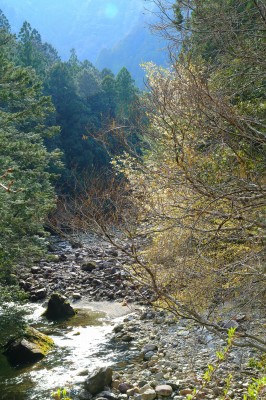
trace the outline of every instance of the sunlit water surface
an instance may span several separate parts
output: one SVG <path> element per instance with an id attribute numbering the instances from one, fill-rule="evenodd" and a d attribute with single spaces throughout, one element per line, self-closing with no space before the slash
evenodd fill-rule
<path id="1" fill-rule="evenodd" d="M 73 394 L 78 391 L 80 383 L 84 381 L 86 374 L 98 366 L 109 365 L 114 362 L 116 355 L 109 343 L 108 344 L 113 327 L 113 323 L 105 317 L 104 313 L 92 311 L 88 309 L 79 310 L 78 315 L 69 320 L 59 323 L 48 322 L 45 318 L 41 316 L 44 310 L 42 306 L 38 305 L 30 305 L 31 313 L 28 318 L 31 324 L 42 332 L 47 334 L 55 341 L 55 347 L 43 360 L 33 365 L 21 368 L 14 368 L 10 367 L 4 356 L 0 356 L 0 399 L 5 400 L 29 400 L 50 399 L 52 391 L 60 387 L 71 388 Z M 114 321 L 118 322 L 119 318 Z"/>

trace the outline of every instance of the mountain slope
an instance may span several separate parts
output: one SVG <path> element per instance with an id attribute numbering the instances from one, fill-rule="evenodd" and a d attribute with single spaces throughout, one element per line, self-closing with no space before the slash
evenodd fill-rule
<path id="1" fill-rule="evenodd" d="M 144 83 L 144 72 L 140 65 L 141 64 L 149 61 L 153 61 L 157 64 L 165 66 L 167 62 L 166 56 L 164 51 L 165 43 L 150 33 L 147 26 L 142 26 L 141 24 L 135 28 L 135 29 L 116 45 L 111 49 L 105 49 L 101 51 L 95 65 L 100 69 L 106 67 L 111 69 L 115 74 L 124 66 L 126 67 L 134 78 L 138 87 L 143 87 Z"/>

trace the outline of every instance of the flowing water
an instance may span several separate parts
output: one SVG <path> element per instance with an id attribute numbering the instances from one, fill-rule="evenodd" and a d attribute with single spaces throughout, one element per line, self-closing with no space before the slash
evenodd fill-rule
<path id="1" fill-rule="evenodd" d="M 94 311 L 87 308 L 80 309 L 77 315 L 67 321 L 58 323 L 48 322 L 42 315 L 44 308 L 40 305 L 28 305 L 31 311 L 28 318 L 31 325 L 42 332 L 48 334 L 54 341 L 55 345 L 53 350 L 41 361 L 35 364 L 21 368 L 14 368 L 10 367 L 5 357 L 0 354 L 0 399 L 5 400 L 47 400 L 52 398 L 51 395 L 52 391 L 59 388 L 71 388 L 73 394 L 78 391 L 80 383 L 85 380 L 85 376 L 97 366 L 111 365 L 115 361 L 117 356 L 116 351 L 110 345 L 110 336 L 113 329 L 114 322 L 119 322 L 121 318 L 108 318 L 102 311 Z"/>

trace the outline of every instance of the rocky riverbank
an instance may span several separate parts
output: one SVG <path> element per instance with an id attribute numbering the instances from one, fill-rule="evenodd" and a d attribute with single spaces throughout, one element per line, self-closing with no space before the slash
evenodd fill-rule
<path id="1" fill-rule="evenodd" d="M 249 359 L 254 356 L 254 351 L 233 348 L 225 362 L 221 363 L 211 382 L 204 384 L 203 376 L 210 364 L 216 365 L 217 360 L 216 351 L 221 350 L 226 343 L 191 322 L 184 320 L 175 321 L 172 317 L 163 312 L 146 309 L 145 311 L 132 314 L 126 317 L 123 323 L 115 326 L 112 341 L 115 347 L 126 343 L 128 348 L 123 350 L 122 362 L 114 366 L 113 378 L 110 389 L 98 394 L 95 398 L 104 398 L 110 400 L 120 399 L 149 400 L 168 398 L 179 400 L 186 399 L 188 394 L 192 394 L 195 387 L 198 391 L 196 399 L 242 399 L 247 390 L 248 385 L 254 376 L 254 370 L 248 364 Z M 89 399 L 93 397 L 85 389 L 80 392 L 80 399 Z M 227 396 L 223 397 L 226 390 L 229 376 L 231 376 L 231 382 L 228 388 Z"/>
<path id="2" fill-rule="evenodd" d="M 19 284 L 29 295 L 31 301 L 36 301 L 43 300 L 52 293 L 57 292 L 65 296 L 70 300 L 80 300 L 85 296 L 87 300 L 97 301 L 110 300 L 119 300 L 128 303 L 136 302 L 141 303 L 149 296 L 148 291 L 140 288 L 130 280 L 129 274 L 123 267 L 124 264 L 130 265 L 131 259 L 118 250 L 113 246 L 90 235 L 87 239 L 86 247 L 73 248 L 68 242 L 62 242 L 58 241 L 51 245 L 49 255 L 37 265 L 32 266 L 30 270 L 25 266 L 21 266 L 19 273 Z"/>
<path id="3" fill-rule="evenodd" d="M 130 313 L 121 324 L 115 326 L 109 345 L 111 351 L 115 348 L 121 356 L 113 366 L 112 381 L 107 389 L 102 392 L 102 388 L 92 394 L 85 385 L 74 398 L 84 400 L 93 398 L 104 398 L 108 400 L 150 400 L 166 398 L 177 400 L 186 399 L 188 394 L 192 394 L 195 387 L 199 390 L 197 399 L 242 399 L 249 383 L 254 375 L 254 370 L 248 364 L 249 359 L 256 356 L 255 351 L 248 349 L 233 348 L 226 360 L 219 367 L 219 373 L 215 374 L 210 383 L 204 384 L 202 378 L 209 365 L 217 362 L 216 352 L 226 344 L 191 321 L 177 320 L 162 311 L 156 311 L 148 307 L 146 300 L 151 293 L 136 286 L 123 266 L 132 263 L 130 259 L 109 244 L 97 241 L 92 236 L 85 247 L 73 248 L 68 242 L 58 242 L 54 244 L 47 259 L 32 267 L 30 271 L 26 268 L 21 268 L 19 278 L 20 286 L 28 292 L 32 301 L 45 300 L 51 293 L 58 292 L 74 302 L 79 307 L 85 302 L 105 301 L 106 308 L 119 301 Z M 223 397 L 226 390 L 228 378 L 232 375 L 227 395 Z M 240 315 L 239 325 L 245 323 Z"/>

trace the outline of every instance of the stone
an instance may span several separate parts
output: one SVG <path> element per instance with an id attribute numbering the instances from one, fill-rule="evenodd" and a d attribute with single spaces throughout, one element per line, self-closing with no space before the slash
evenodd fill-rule
<path id="1" fill-rule="evenodd" d="M 127 395 L 125 394 L 121 394 L 117 397 L 121 400 L 127 400 Z"/>
<path id="2" fill-rule="evenodd" d="M 121 373 L 117 372 L 119 371 L 114 371 L 113 374 L 113 380 L 117 380 L 121 378 Z"/>
<path id="3" fill-rule="evenodd" d="M 138 389 L 134 387 L 130 389 L 128 389 L 126 393 L 128 397 L 134 396 L 134 394 L 138 392 Z"/>
<path id="4" fill-rule="evenodd" d="M 128 390 L 133 388 L 133 385 L 127 382 L 121 382 L 118 387 L 118 390 L 121 392 L 119 393 L 126 394 Z"/>
<path id="5" fill-rule="evenodd" d="M 13 340 L 9 341 L 7 345 L 5 346 L 3 354 L 6 356 L 11 365 L 15 366 L 18 365 L 25 365 L 29 364 L 34 363 L 44 358 L 54 344 L 53 340 L 46 335 L 42 333 L 31 327 L 27 327 L 23 335 Z"/>
<path id="6" fill-rule="evenodd" d="M 158 395 L 164 397 L 168 397 L 172 395 L 173 391 L 172 387 L 169 385 L 159 385 L 157 386 L 156 386 L 155 390 L 157 394 Z"/>
<path id="7" fill-rule="evenodd" d="M 95 397 L 98 399 L 102 399 L 113 400 L 117 400 L 117 396 L 113 393 L 109 391 L 104 391 L 100 393 L 98 393 L 100 394 Z"/>
<path id="8" fill-rule="evenodd" d="M 189 388 L 183 388 L 185 389 L 181 389 L 179 393 L 180 395 L 185 396 L 183 395 L 188 395 L 193 393 L 193 390 Z"/>
<path id="9" fill-rule="evenodd" d="M 40 267 L 36 266 L 33 266 L 31 269 L 32 274 L 36 274 L 40 273 Z"/>
<path id="10" fill-rule="evenodd" d="M 41 299 L 45 298 L 47 293 L 47 292 L 46 288 L 42 288 L 37 290 L 34 292 L 34 294 L 38 300 Z"/>
<path id="11" fill-rule="evenodd" d="M 88 376 L 84 384 L 85 389 L 90 393 L 93 395 L 95 395 L 101 392 L 107 387 L 111 385 L 112 379 L 112 369 L 109 367 L 103 367 L 95 370 Z"/>
<path id="12" fill-rule="evenodd" d="M 115 326 L 113 330 L 114 330 L 115 333 L 121 332 L 123 330 L 124 326 L 123 324 L 119 324 Z"/>
<path id="13" fill-rule="evenodd" d="M 82 243 L 81 243 L 77 241 L 71 241 L 71 245 L 73 249 L 75 249 L 82 248 Z"/>
<path id="14" fill-rule="evenodd" d="M 145 386 L 146 385 L 148 385 L 148 382 L 145 380 L 143 380 L 138 383 L 138 387 L 141 388 Z"/>
<path id="15" fill-rule="evenodd" d="M 87 260 L 89 261 L 85 261 L 81 266 L 81 269 L 86 272 L 90 272 L 94 271 L 97 267 L 97 265 L 94 261 L 90 260 Z"/>
<path id="16" fill-rule="evenodd" d="M 57 293 L 53 293 L 48 301 L 48 305 L 46 310 L 44 314 L 48 319 L 52 320 L 65 319 L 75 315 L 76 313 L 72 306 L 67 302 L 65 297 Z"/>
<path id="17" fill-rule="evenodd" d="M 52 262 L 56 262 L 56 263 L 60 262 L 60 260 L 59 255 L 55 254 L 52 255 L 52 253 L 49 258 L 49 261 Z"/>
<path id="18" fill-rule="evenodd" d="M 77 376 L 87 376 L 89 371 L 87 370 L 89 369 L 84 368 L 86 369 L 82 369 L 78 371 L 77 372 Z"/>
<path id="19" fill-rule="evenodd" d="M 146 361 L 148 361 L 154 356 L 154 352 L 153 351 L 149 351 L 144 354 L 144 360 Z"/>
<path id="20" fill-rule="evenodd" d="M 142 394 L 147 390 L 152 389 L 152 387 L 148 384 L 143 385 L 145 386 L 140 387 L 139 393 Z"/>
<path id="21" fill-rule="evenodd" d="M 64 254 L 60 254 L 59 256 L 59 260 L 62 261 L 66 261 L 67 260 L 67 256 Z"/>
<path id="22" fill-rule="evenodd" d="M 152 389 L 148 389 L 143 393 L 141 395 L 141 399 L 144 400 L 154 400 L 156 397 L 156 392 Z"/>
<path id="23" fill-rule="evenodd" d="M 166 381 L 165 384 L 171 386 L 173 390 L 174 391 L 178 390 L 180 387 L 180 382 L 178 381 Z"/>
<path id="24" fill-rule="evenodd" d="M 92 399 L 92 395 L 87 391 L 83 389 L 83 390 L 80 391 L 78 395 L 80 400 L 90 400 Z"/>
<path id="25" fill-rule="evenodd" d="M 121 339 L 122 341 L 128 343 L 134 340 L 134 337 L 128 334 L 126 334 L 122 336 Z"/>
<path id="26" fill-rule="evenodd" d="M 235 320 L 238 322 L 240 322 L 247 321 L 248 319 L 247 315 L 243 314 L 239 314 L 235 316 Z"/>
<path id="27" fill-rule="evenodd" d="M 78 300 L 82 298 L 80 297 L 82 297 L 80 293 L 76 292 L 75 291 L 72 295 L 73 299 Z"/>
<path id="28" fill-rule="evenodd" d="M 163 379 L 163 375 L 164 376 L 163 372 L 157 372 L 154 376 L 154 378 L 158 380 Z"/>
<path id="29" fill-rule="evenodd" d="M 181 331 L 177 331 L 176 334 L 178 336 L 189 336 L 190 332 L 189 330 L 179 330 Z"/>
<path id="30" fill-rule="evenodd" d="M 154 352 L 158 350 L 158 346 L 154 344 L 150 343 L 148 344 L 146 344 L 142 349 L 142 351 L 144 354 L 148 352 Z"/>
<path id="31" fill-rule="evenodd" d="M 145 311 L 141 314 L 140 319 L 141 320 L 149 319 L 148 320 L 155 318 L 156 315 L 155 312 L 151 311 Z"/>
<path id="32" fill-rule="evenodd" d="M 115 249 L 111 249 L 110 251 L 109 249 L 109 254 L 115 257 L 119 256 L 118 255 L 118 251 Z"/>
<path id="33" fill-rule="evenodd" d="M 19 279 L 19 285 L 22 289 L 26 290 L 29 288 L 27 288 L 25 280 L 21 279 L 20 281 Z"/>
<path id="34" fill-rule="evenodd" d="M 120 384 L 120 380 L 118 379 L 113 379 L 112 384 L 112 388 L 117 389 L 118 389 L 118 388 Z"/>
<path id="35" fill-rule="evenodd" d="M 222 322 L 221 325 L 223 328 L 228 329 L 235 328 L 236 330 L 239 326 L 238 322 L 237 322 L 234 320 L 229 320 L 231 321 Z"/>

